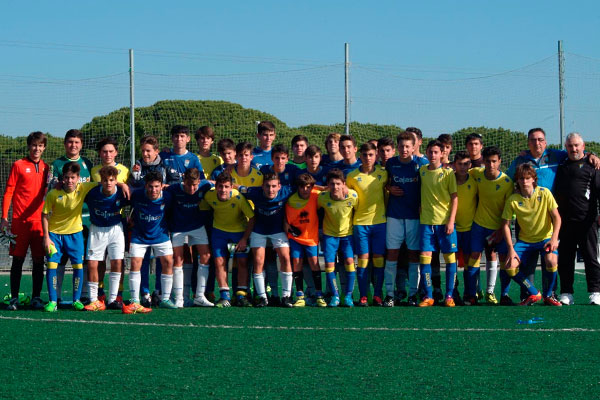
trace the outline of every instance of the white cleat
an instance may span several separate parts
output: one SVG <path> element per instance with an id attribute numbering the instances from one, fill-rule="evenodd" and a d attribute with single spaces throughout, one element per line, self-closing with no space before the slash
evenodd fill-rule
<path id="1" fill-rule="evenodd" d="M 564 305 L 573 305 L 574 303 L 574 299 L 572 294 L 570 293 L 561 293 L 559 299 L 560 303 L 561 303 Z"/>
<path id="2" fill-rule="evenodd" d="M 214 307 L 214 304 L 208 300 L 205 296 L 198 296 L 194 298 L 194 302 L 193 300 L 195 306 L 204 307 Z"/>
<path id="3" fill-rule="evenodd" d="M 176 299 L 175 302 L 174 302 L 178 309 L 179 308 L 184 308 L 184 299 L 182 298 L 180 299 Z"/>
<path id="4" fill-rule="evenodd" d="M 589 296 L 590 301 L 589 304 L 594 305 L 600 305 L 600 292 L 591 292 Z"/>

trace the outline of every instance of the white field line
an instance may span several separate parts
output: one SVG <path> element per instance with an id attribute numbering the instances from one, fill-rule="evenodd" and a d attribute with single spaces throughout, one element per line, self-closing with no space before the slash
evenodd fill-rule
<path id="1" fill-rule="evenodd" d="M 31 318 L 15 316 L 15 317 L 0 316 L 0 320 L 6 320 L 51 323 L 70 323 L 74 324 L 136 326 L 145 327 L 184 328 L 209 329 L 238 330 L 248 329 L 252 330 L 309 331 L 349 331 L 353 332 L 360 331 L 410 332 L 536 332 L 540 333 L 555 332 L 582 332 L 599 333 L 600 329 L 588 328 L 505 328 L 430 328 L 408 327 L 404 328 L 384 327 L 297 327 L 290 326 L 228 325 L 194 324 L 181 324 L 138 322 L 110 321 L 101 321 L 74 319 Z"/>

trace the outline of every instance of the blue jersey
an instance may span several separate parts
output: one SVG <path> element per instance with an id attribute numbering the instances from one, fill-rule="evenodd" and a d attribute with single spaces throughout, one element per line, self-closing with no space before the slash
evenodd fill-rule
<path id="1" fill-rule="evenodd" d="M 114 226 L 120 223 L 122 219 L 121 212 L 121 208 L 127 204 L 127 201 L 124 196 L 121 188 L 117 187 L 115 193 L 107 197 L 102 191 L 102 186 L 98 185 L 89 191 L 85 198 L 85 202 L 88 206 L 90 213 L 90 219 L 92 224 L 99 227 L 107 227 Z"/>
<path id="2" fill-rule="evenodd" d="M 330 160 L 329 155 L 327 154 L 323 154 L 321 158 L 321 163 L 320 161 L 321 166 L 331 168 L 335 168 L 339 166 L 339 164 L 343 162 L 343 159 L 342 159 L 335 161 Z"/>
<path id="3" fill-rule="evenodd" d="M 172 195 L 172 206 L 169 221 L 169 227 L 171 232 L 187 232 L 198 229 L 207 224 L 209 216 L 207 211 L 200 211 L 199 204 L 204 197 L 205 193 L 211 189 L 212 185 L 206 180 L 202 180 L 197 190 L 194 194 L 189 194 L 185 192 L 182 183 L 169 186 L 166 190 Z"/>
<path id="4" fill-rule="evenodd" d="M 401 162 L 398 156 L 387 160 L 385 169 L 388 173 L 389 185 L 402 188 L 404 192 L 404 196 L 394 196 L 390 194 L 387 207 L 387 216 L 392 218 L 401 219 L 419 219 L 420 196 L 419 173 L 419 163 L 414 159 L 406 163 Z"/>
<path id="5" fill-rule="evenodd" d="M 281 186 L 287 186 L 291 188 L 295 188 L 295 182 L 296 178 L 299 174 L 299 171 L 303 171 L 296 166 L 292 164 L 286 164 L 285 168 L 283 172 L 278 174 Z M 267 173 L 273 173 L 274 171 L 272 165 L 264 165 L 260 168 L 260 172 L 264 175 L 263 176 Z"/>
<path id="6" fill-rule="evenodd" d="M 205 177 L 201 163 L 197 156 L 193 153 L 188 151 L 184 154 L 178 155 L 170 151 L 166 152 L 161 152 L 160 155 L 163 164 L 166 170 L 166 184 L 170 185 L 182 182 L 185 171 L 192 168 L 197 168 L 200 172 L 200 179 L 204 179 Z"/>
<path id="7" fill-rule="evenodd" d="M 332 165 L 329 169 L 337 168 L 341 170 L 344 174 L 345 178 L 352 171 L 358 168 L 362 165 L 361 159 L 357 159 L 353 164 L 348 164 L 344 162 L 343 161 L 338 164 L 334 165 Z"/>
<path id="8" fill-rule="evenodd" d="M 258 169 L 265 165 L 273 165 L 272 158 L 271 160 L 272 149 L 267 151 L 259 147 L 255 147 L 252 152 L 253 156 L 252 165 Z"/>
<path id="9" fill-rule="evenodd" d="M 315 174 L 311 173 L 306 169 L 303 169 L 298 171 L 298 175 L 300 175 L 304 173 L 307 173 L 312 176 L 315 180 L 315 184 L 321 186 L 326 186 L 326 180 L 327 172 L 328 172 L 330 168 L 324 166 L 320 166 Z"/>
<path id="10" fill-rule="evenodd" d="M 428 165 L 430 163 L 425 155 L 419 156 L 413 155 L 412 157 L 415 162 L 420 166 Z"/>
<path id="11" fill-rule="evenodd" d="M 554 188 L 554 182 L 558 166 L 568 157 L 566 150 L 546 149 L 539 159 L 534 158 L 529 150 L 527 150 L 525 156 L 519 156 L 510 164 L 507 174 L 514 182 L 514 175 L 518 166 L 525 163 L 530 163 L 536 171 L 538 179 L 537 185 L 548 188 L 553 192 Z"/>
<path id="12" fill-rule="evenodd" d="M 283 232 L 283 223 L 285 216 L 285 205 L 292 192 L 290 187 L 282 186 L 277 195 L 274 199 L 267 199 L 264 195 L 262 187 L 251 187 L 247 188 L 245 193 L 243 193 L 247 200 L 251 200 L 254 204 L 255 222 L 253 231 L 263 235 L 270 235 Z"/>
<path id="13" fill-rule="evenodd" d="M 137 189 L 131 195 L 131 203 L 133 206 L 133 211 L 132 215 L 134 224 L 132 232 L 131 243 L 142 244 L 156 244 L 165 242 L 170 240 L 166 215 L 167 210 L 170 208 L 172 197 L 170 192 L 163 191 L 161 197 L 156 200 L 150 200 L 146 195 L 145 189 Z"/>
<path id="14" fill-rule="evenodd" d="M 162 183 L 166 183 L 166 170 L 159 155 L 154 162 L 146 163 L 142 160 L 139 160 L 135 163 L 140 166 L 140 171 L 134 171 L 132 170 L 128 184 L 133 188 L 142 188 L 145 184 L 144 177 L 151 172 L 155 172 L 159 173 L 162 177 Z"/>

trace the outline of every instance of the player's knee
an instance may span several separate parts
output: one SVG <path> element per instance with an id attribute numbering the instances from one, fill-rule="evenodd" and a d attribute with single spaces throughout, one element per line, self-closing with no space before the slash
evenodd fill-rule
<path id="1" fill-rule="evenodd" d="M 456 263 L 456 254 L 454 253 L 444 253 L 443 256 L 446 263 Z"/>
<path id="2" fill-rule="evenodd" d="M 468 265 L 470 267 L 475 268 L 479 268 L 480 266 L 480 258 L 469 258 Z"/>
<path id="3" fill-rule="evenodd" d="M 431 261 L 432 257 L 430 256 L 420 255 L 419 261 L 420 259 L 420 264 L 431 264 Z"/>
<path id="4" fill-rule="evenodd" d="M 369 260 L 367 259 L 358 259 L 358 267 L 361 268 L 367 268 Z"/>
<path id="5" fill-rule="evenodd" d="M 383 268 L 384 266 L 384 258 L 382 257 L 373 257 L 373 264 L 375 268 Z"/>
<path id="6" fill-rule="evenodd" d="M 557 272 L 558 267 L 556 266 L 558 265 L 549 265 L 547 263 L 545 268 L 547 272 L 551 272 L 552 273 Z"/>
<path id="7" fill-rule="evenodd" d="M 83 269 L 83 264 L 72 264 L 72 268 L 75 269 Z"/>
<path id="8" fill-rule="evenodd" d="M 354 263 L 350 263 L 352 264 L 346 264 L 345 267 L 346 272 L 353 272 L 355 271 L 355 267 Z"/>

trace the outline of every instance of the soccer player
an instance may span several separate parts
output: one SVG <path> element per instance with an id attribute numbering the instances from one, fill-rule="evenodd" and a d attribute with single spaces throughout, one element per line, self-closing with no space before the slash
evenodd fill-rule
<path id="1" fill-rule="evenodd" d="M 189 298 L 192 269 L 184 269 L 185 249 L 185 244 L 195 248 L 198 254 L 197 289 L 194 304 L 211 307 L 213 303 L 209 302 L 204 295 L 206 284 L 208 278 L 210 253 L 208 238 L 205 226 L 209 221 L 207 213 L 200 210 L 199 206 L 206 193 L 210 190 L 212 186 L 209 181 L 200 179 L 200 171 L 194 167 L 184 172 L 184 178 L 182 183 L 169 186 L 166 191 L 170 193 L 172 198 L 172 211 L 169 223 L 173 248 L 173 297 L 178 308 L 183 308 L 185 300 Z M 185 273 L 191 275 L 186 277 Z"/>
<path id="2" fill-rule="evenodd" d="M 340 152 L 339 148 L 339 144 L 341 136 L 339 133 L 331 133 L 326 136 L 325 142 L 325 147 L 328 153 L 323 155 L 321 160 L 322 166 L 332 168 L 342 162 L 343 158 Z"/>
<path id="3" fill-rule="evenodd" d="M 316 297 L 315 306 L 322 307 L 327 306 L 322 293 L 322 278 L 318 258 L 319 223 L 317 212 L 317 202 L 320 191 L 315 188 L 315 179 L 308 173 L 303 173 L 296 178 L 297 191 L 288 200 L 285 206 L 285 230 L 288 234 L 293 272 L 293 277 L 297 292 L 297 299 L 293 307 L 302 307 L 306 305 L 303 288 L 303 281 L 304 277 L 303 266 L 304 257 L 307 257 L 316 291 Z"/>
<path id="4" fill-rule="evenodd" d="M 236 160 L 237 162 L 234 166 L 230 168 L 230 173 L 234 187 L 244 186 L 247 187 L 259 187 L 262 185 L 263 177 L 261 172 L 254 166 L 252 164 L 253 159 L 252 146 L 249 142 L 241 142 L 236 145 Z M 271 150 L 269 150 L 269 157 L 271 154 Z"/>
<path id="5" fill-rule="evenodd" d="M 358 256 L 358 262 L 357 277 L 360 295 L 359 306 L 368 306 L 367 293 L 370 281 L 367 269 L 370 255 L 372 256 L 374 269 L 375 282 L 374 289 L 373 304 L 379 306 L 383 305 L 382 290 L 384 278 L 384 264 L 386 229 L 385 189 L 388 181 L 388 172 L 381 166 L 375 164 L 377 159 L 377 148 L 371 143 L 361 144 L 360 153 L 361 165 L 349 173 L 346 179 L 346 185 L 358 194 L 358 205 L 355 210 L 353 220 L 353 227 L 354 249 Z"/>
<path id="6" fill-rule="evenodd" d="M 387 161 L 393 157 L 394 157 L 396 151 L 395 146 L 394 139 L 387 137 L 381 137 L 377 142 L 377 148 L 379 163 L 383 168 L 385 168 Z"/>
<path id="7" fill-rule="evenodd" d="M 231 174 L 223 172 L 216 179 L 215 188 L 207 193 L 201 206 L 204 209 L 210 208 L 214 211 L 214 215 L 211 241 L 210 241 L 216 269 L 216 277 L 220 292 L 220 297 L 215 306 L 219 308 L 231 306 L 229 288 L 227 276 L 227 263 L 229 255 L 235 258 L 238 264 L 237 275 L 237 281 L 243 285 L 238 286 L 236 294 L 237 299 L 236 306 L 251 306 L 246 298 L 248 288 L 244 284 L 248 281 L 247 252 L 247 244 L 254 225 L 254 213 L 248 201 L 233 187 Z M 233 248 L 232 255 L 228 248 L 230 244 Z"/>
<path id="8" fill-rule="evenodd" d="M 41 218 L 49 170 L 49 166 L 41 158 L 47 143 L 47 137 L 41 132 L 37 131 L 29 134 L 27 138 L 28 156 L 13 163 L 11 167 L 4 194 L 2 208 L 2 218 L 0 224 L 0 229 L 4 231 L 11 230 L 16 237 L 15 243 L 10 246 L 9 254 L 13 257 L 10 274 L 11 299 L 7 309 L 12 310 L 17 310 L 19 302 L 18 298 L 23 267 L 28 248 L 31 249 L 33 267 L 32 272 L 32 298 L 31 305 L 33 309 L 41 309 L 44 305 L 40 297 L 44 278 L 44 257 L 43 232 Z M 8 217 L 11 204 L 12 202 L 12 223 L 8 223 Z"/>
<path id="9" fill-rule="evenodd" d="M 558 271 L 561 291 L 560 300 L 563 305 L 574 305 L 573 292 L 573 285 L 575 269 L 575 260 L 577 248 L 581 251 L 583 257 L 590 304 L 600 305 L 600 265 L 598 261 L 598 212 L 600 200 L 600 173 L 590 165 L 585 154 L 585 144 L 580 134 L 575 132 L 568 134 L 565 143 L 568 154 L 568 159 L 558 166 L 555 185 L 556 200 L 561 218 L 561 226 L 559 234 L 559 249 Z"/>
<path id="10" fill-rule="evenodd" d="M 469 155 L 471 162 L 471 168 L 483 167 L 483 158 L 481 154 L 483 148 L 482 135 L 475 133 L 471 133 L 465 137 L 465 146 Z"/>
<path id="11" fill-rule="evenodd" d="M 394 285 L 396 280 L 399 257 L 402 246 L 405 242 L 407 248 L 409 289 L 408 296 L 408 304 L 412 306 L 418 306 L 417 294 L 419 279 L 419 212 L 420 204 L 419 165 L 413 157 L 415 142 L 415 136 L 408 132 L 398 134 L 397 141 L 398 156 L 387 160 L 385 169 L 388 175 L 388 185 L 389 197 L 387 209 L 386 237 L 387 257 L 385 269 L 386 298 L 382 304 L 387 307 L 394 307 Z M 403 288 L 405 279 L 403 276 L 401 284 Z"/>
<path id="12" fill-rule="evenodd" d="M 201 126 L 195 133 L 195 139 L 199 148 L 198 158 L 199 158 L 205 175 L 208 180 L 215 168 L 224 163 L 223 160 L 218 155 L 210 153 L 214 141 L 215 135 L 212 127 L 208 126 Z"/>
<path id="13" fill-rule="evenodd" d="M 104 166 L 96 171 L 100 177 L 100 185 L 92 188 L 85 197 L 85 202 L 89 208 L 91 221 L 86 258 L 88 266 L 88 285 L 91 303 L 85 306 L 86 311 L 103 311 L 106 307 L 105 302 L 98 299 L 99 289 L 99 283 L 104 279 L 104 274 L 99 275 L 99 262 L 103 262 L 107 252 L 111 267 L 109 282 L 108 309 L 122 309 L 122 302 L 117 301 L 117 297 L 121 278 L 125 247 L 125 240 L 121 214 L 121 209 L 126 203 L 126 197 L 121 188 L 117 187 L 120 172 L 115 166 Z"/>
<path id="14" fill-rule="evenodd" d="M 295 163 L 289 163 L 288 149 L 286 145 L 278 144 L 273 147 L 271 152 L 272 160 L 272 165 L 263 165 L 260 169 L 260 171 L 263 176 L 268 173 L 275 173 L 278 175 L 281 186 L 291 188 L 295 187 L 295 180 L 300 170 Z"/>
<path id="15" fill-rule="evenodd" d="M 472 305 L 476 303 L 476 283 L 479 272 L 481 254 L 485 247 L 486 243 L 499 254 L 500 262 L 506 263 L 507 247 L 503 238 L 502 215 L 506 201 L 513 192 L 513 182 L 507 175 L 500 170 L 501 162 L 501 150 L 495 146 L 485 147 L 482 153 L 485 167 L 472 169 L 470 172 L 477 186 L 478 202 L 471 230 L 471 253 L 468 263 L 468 286 L 467 301 Z M 486 302 L 490 304 L 498 304 L 494 291 L 497 273 L 498 261 L 492 261 L 486 264 L 487 286 L 485 297 Z M 509 304 L 507 299 L 503 300 Z"/>
<path id="16" fill-rule="evenodd" d="M 537 175 L 535 169 L 529 164 L 522 164 L 515 170 L 515 179 L 517 183 L 517 191 L 508 198 L 502 215 L 504 239 L 508 247 L 508 258 L 500 272 L 503 290 L 502 296 L 508 296 L 507 284 L 503 283 L 512 279 L 530 294 L 519 305 L 530 305 L 544 298 L 544 303 L 551 306 L 561 306 L 561 303 L 552 296 L 553 289 L 557 276 L 557 259 L 558 237 L 561 224 L 561 219 L 557 209 L 557 204 L 549 189 L 537 185 Z M 538 253 L 545 259 L 545 267 L 543 271 L 548 283 L 542 295 L 519 269 L 520 265 L 524 264 L 529 257 L 535 254 L 536 258 Z M 520 229 L 517 242 L 513 247 L 510 222 L 515 214 Z"/>
<path id="17" fill-rule="evenodd" d="M 307 136 L 302 135 L 297 135 L 292 138 L 291 144 L 292 144 L 293 159 L 288 162 L 293 165 L 295 165 L 299 169 L 305 169 L 306 167 L 305 152 L 309 144 Z"/>
<path id="18" fill-rule="evenodd" d="M 442 157 L 442 164 L 444 168 L 452 168 L 452 164 L 450 160 L 450 156 L 452 151 L 453 143 L 452 136 L 449 134 L 440 134 L 437 139 L 437 140 L 441 142 L 444 146 Z"/>
<path id="19" fill-rule="evenodd" d="M 223 164 L 220 165 L 213 170 L 210 176 L 210 181 L 215 181 L 217 176 L 227 169 L 230 165 L 232 166 L 236 164 L 236 146 L 232 139 L 225 138 L 220 140 L 217 144 L 217 150 L 221 159 L 223 160 Z"/>
<path id="20" fill-rule="evenodd" d="M 350 135 L 342 135 L 339 144 L 340 152 L 343 158 L 342 162 L 338 165 L 335 166 L 343 172 L 345 177 L 349 174 L 348 173 L 356 169 L 360 166 L 361 162 L 356 156 L 357 150 L 356 141 L 354 137 Z"/>
<path id="21" fill-rule="evenodd" d="M 284 207 L 293 190 L 289 186 L 281 186 L 277 173 L 270 172 L 263 176 L 262 187 L 241 188 L 248 201 L 253 201 L 255 214 L 255 221 L 250 240 L 251 248 L 253 253 L 254 269 L 253 277 L 256 293 L 259 298 L 256 307 L 266 307 L 268 303 L 264 280 L 263 269 L 265 261 L 265 249 L 269 240 L 280 260 L 280 275 L 282 290 L 281 307 L 292 307 L 291 290 L 293 278 L 290 260 L 289 245 L 284 229 L 285 212 Z"/>
<path id="22" fill-rule="evenodd" d="M 144 179 L 146 183 L 143 189 L 136 189 L 131 196 L 133 224 L 129 254 L 131 258 L 131 267 L 129 277 L 130 303 L 128 306 L 123 305 L 123 313 L 129 314 L 150 312 L 152 310 L 140 304 L 140 288 L 141 276 L 140 271 L 147 250 L 152 249 L 156 258 L 160 260 L 162 267 L 162 272 L 160 276 L 162 291 L 162 298 L 158 307 L 169 309 L 175 309 L 179 308 L 170 300 L 173 283 L 173 250 L 169 235 L 166 213 L 171 207 L 172 201 L 172 196 L 170 192 L 162 190 L 163 186 L 161 173 L 154 171 L 145 175 Z"/>
<path id="23" fill-rule="evenodd" d="M 190 133 L 188 127 L 181 125 L 175 125 L 171 130 L 172 149 L 168 151 L 162 151 L 160 154 L 161 160 L 166 170 L 166 183 L 169 185 L 177 183 L 181 183 L 183 179 L 183 175 L 187 169 L 196 168 L 201 172 L 201 179 L 205 178 L 201 163 L 197 156 L 186 149 L 187 145 L 190 141 Z"/>
<path id="24" fill-rule="evenodd" d="M 272 164 L 271 149 L 273 143 L 276 137 L 275 125 L 269 121 L 262 121 L 257 126 L 257 138 L 259 142 L 259 146 L 254 148 L 252 151 L 253 158 L 252 159 L 252 164 L 256 169 L 260 169 L 264 165 L 268 165 Z"/>
<path id="25" fill-rule="evenodd" d="M 445 306 L 454 307 L 453 292 L 456 275 L 456 261 L 457 241 L 454 226 L 458 201 L 456 179 L 454 172 L 450 169 L 442 167 L 443 145 L 439 140 L 431 140 L 427 146 L 427 154 L 430 164 L 419 169 L 421 185 L 420 239 L 420 271 L 426 292 L 426 297 L 419 303 L 420 307 L 433 306 L 431 275 L 431 260 L 432 252 L 438 250 L 443 254 L 446 264 L 446 291 Z"/>
<path id="26" fill-rule="evenodd" d="M 298 172 L 300 173 L 305 172 L 314 178 L 315 182 L 314 184 L 316 189 L 320 190 L 324 190 L 326 185 L 326 175 L 328 168 L 322 165 L 322 151 L 318 146 L 314 145 L 309 145 L 305 151 L 306 165 L 306 169 Z"/>
<path id="27" fill-rule="evenodd" d="M 57 289 L 57 265 L 65 254 L 70 260 L 73 268 L 73 300 L 72 307 L 76 310 L 83 310 L 84 306 L 80 300 L 83 282 L 84 237 L 83 236 L 82 211 L 86 194 L 98 184 L 94 182 L 86 182 L 80 183 L 80 164 L 73 161 L 65 164 L 62 169 L 62 189 L 53 189 L 48 192 L 44 205 L 42 215 L 42 223 L 44 235 L 44 247 L 48 256 L 47 283 L 50 300 L 43 310 L 50 312 L 56 312 L 58 298 Z"/>
<path id="28" fill-rule="evenodd" d="M 333 294 L 328 306 L 336 307 L 341 303 L 336 283 L 335 260 L 338 249 L 342 254 L 345 269 L 347 274 L 345 292 L 344 305 L 350 307 L 354 306 L 352 295 L 356 274 L 352 241 L 352 215 L 354 210 L 358 205 L 358 196 L 356 192 L 347 188 L 344 175 L 340 169 L 334 168 L 328 172 L 327 177 L 328 190 L 321 192 L 318 199 L 318 207 L 324 209 L 323 232 L 323 244 L 326 276 L 328 284 Z"/>
<path id="29" fill-rule="evenodd" d="M 413 157 L 414 157 L 421 160 L 427 158 L 420 151 L 423 137 L 422 132 L 419 128 L 413 127 L 406 127 L 405 132 L 411 133 L 415 138 L 415 143 Z M 426 162 L 420 161 L 420 165 L 425 165 L 429 162 Z"/>

